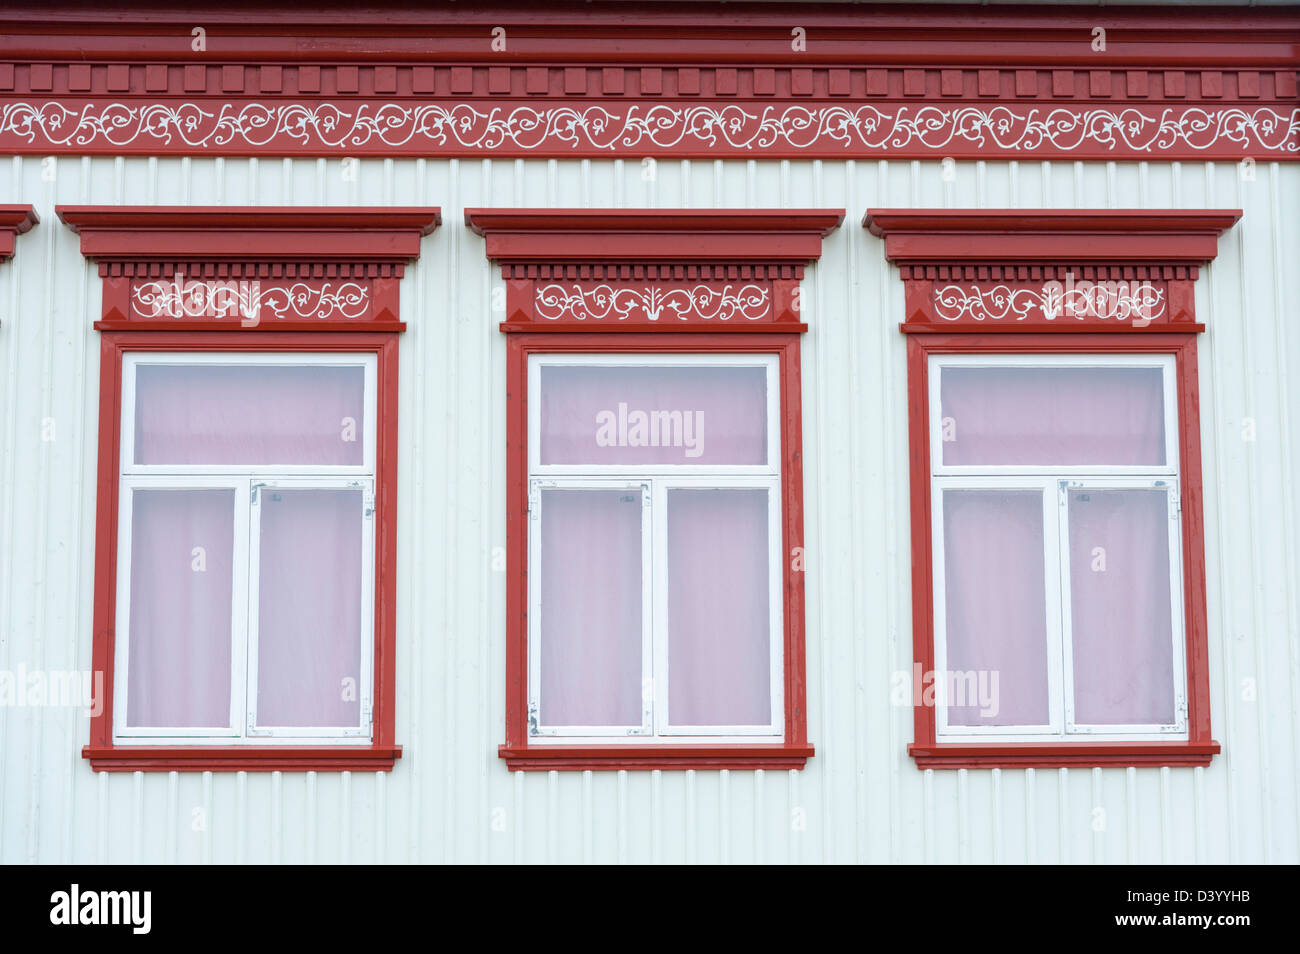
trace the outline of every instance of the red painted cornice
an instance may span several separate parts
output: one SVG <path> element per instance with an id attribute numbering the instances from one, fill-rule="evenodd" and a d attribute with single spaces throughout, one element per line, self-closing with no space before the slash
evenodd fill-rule
<path id="1" fill-rule="evenodd" d="M 17 235 L 25 233 L 40 221 L 31 205 L 0 205 L 0 260 L 6 260 L 14 255 Z"/>
<path id="2" fill-rule="evenodd" d="M 81 235 L 81 254 L 100 261 L 188 261 L 401 263 L 419 256 L 419 239 L 433 231 L 442 221 L 437 207 L 221 207 L 116 206 L 56 206 L 59 219 Z"/>
<path id="3" fill-rule="evenodd" d="M 1241 210 L 1093 210 L 869 209 L 862 225 L 885 240 L 886 259 L 900 265 L 947 265 L 1043 263 L 1150 263 L 1200 265 L 1216 257 L 1218 236 L 1241 218 Z"/>
<path id="4" fill-rule="evenodd" d="M 821 239 L 843 222 L 844 210 L 812 210 L 754 209 L 741 210 L 581 209 L 470 209 L 465 209 L 465 223 L 486 239 L 486 257 L 504 264 L 592 262 L 611 263 L 750 262 L 804 264 L 820 256 Z"/>
<path id="5" fill-rule="evenodd" d="M 1091 48 L 1093 28 L 1107 30 L 1106 66 L 1178 67 L 1227 66 L 1294 67 L 1300 48 L 1300 12 L 1285 8 L 1203 8 L 1173 12 L 1170 8 L 908 5 L 725 3 L 369 3 L 359 6 L 333 0 L 318 0 L 309 9 L 242 2 L 211 5 L 136 2 L 115 5 L 110 15 L 101 5 L 10 4 L 0 18 L 0 55 L 85 61 L 102 57 L 123 60 L 193 62 L 191 28 L 202 24 L 211 37 L 207 60 L 216 63 L 289 59 L 318 62 L 354 61 L 608 63 L 837 63 L 849 64 L 1048 65 L 1069 59 L 1082 66 L 1103 64 Z M 493 51 L 490 44 L 494 27 L 506 29 L 506 49 Z M 796 50 L 791 42 L 794 26 L 806 30 L 807 50 Z"/>

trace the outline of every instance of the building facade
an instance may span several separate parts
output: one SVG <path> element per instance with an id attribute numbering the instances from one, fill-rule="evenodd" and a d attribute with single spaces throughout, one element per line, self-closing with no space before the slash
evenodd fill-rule
<path id="1" fill-rule="evenodd" d="M 0 448 L 0 862 L 1292 862 L 1300 860 L 1300 411 L 1290 370 L 1300 366 L 1299 312 L 1288 281 L 1300 257 L 1300 12 L 1289 6 L 1168 8 L 603 4 L 389 9 L 371 24 L 330 3 L 313 14 L 127 6 L 119 16 L 11 7 L 0 44 Z"/>

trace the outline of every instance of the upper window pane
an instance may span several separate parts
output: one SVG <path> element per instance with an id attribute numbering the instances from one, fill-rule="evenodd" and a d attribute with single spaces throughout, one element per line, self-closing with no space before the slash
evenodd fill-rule
<path id="1" fill-rule="evenodd" d="M 1166 466 L 1166 449 L 1163 369 L 1159 367 L 1030 367 L 1004 366 L 943 366 L 940 372 L 941 440 L 943 466 L 973 465 L 1084 466 Z"/>
<path id="2" fill-rule="evenodd" d="M 203 364 L 199 363 L 139 364 L 135 372 L 134 463 L 138 465 L 263 465 L 360 466 L 365 463 L 365 367 L 358 365 Z"/>
<path id="3" fill-rule="evenodd" d="M 768 461 L 767 434 L 767 368 L 759 366 L 612 366 L 543 364 L 540 370 L 540 464 L 545 465 L 765 465 Z"/>

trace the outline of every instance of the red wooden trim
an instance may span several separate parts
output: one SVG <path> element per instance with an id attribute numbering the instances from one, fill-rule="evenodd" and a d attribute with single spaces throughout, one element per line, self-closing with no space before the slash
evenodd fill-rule
<path id="1" fill-rule="evenodd" d="M 83 747 L 82 756 L 89 760 L 93 771 L 122 772 L 176 771 L 180 772 L 249 771 L 390 771 L 401 754 L 401 746 L 377 744 L 373 746 L 330 747 L 324 746 L 112 746 L 90 745 Z"/>
<path id="2" fill-rule="evenodd" d="M 1101 262 L 1110 264 L 1130 262 L 1199 264 L 1213 259 L 1217 253 L 1217 237 L 1241 218 L 1242 210 L 1082 210 L 868 209 L 862 224 L 874 235 L 884 238 L 886 259 L 897 264 L 940 264 L 1060 262 L 1066 264 Z"/>
<path id="3" fill-rule="evenodd" d="M 0 260 L 6 260 L 14 255 L 17 235 L 25 233 L 40 221 L 31 204 L 26 205 L 0 205 Z"/>
<path id="4" fill-rule="evenodd" d="M 846 3 L 818 5 L 800 13 L 810 41 L 806 52 L 792 47 L 789 14 L 766 3 L 624 4 L 606 7 L 571 0 L 540 6 L 524 2 L 486 2 L 468 7 L 456 2 L 379 2 L 374 16 L 361 21 L 347 0 L 317 0 L 308 17 L 291 7 L 271 8 L 244 1 L 204 12 L 204 21 L 220 25 L 231 50 L 254 62 L 276 62 L 287 58 L 309 63 L 457 63 L 485 61 L 483 39 L 492 25 L 514 26 L 507 51 L 510 62 L 603 64 L 806 63 L 925 65 L 942 55 L 967 65 L 1088 63 L 1090 31 L 1098 19 L 1089 8 L 1036 9 L 1025 6 L 944 5 L 940 10 L 918 3 L 863 7 Z M 1291 65 L 1300 18 L 1294 10 L 1259 8 L 1247 16 L 1237 9 L 1189 8 L 1172 19 L 1166 9 L 1108 8 L 1106 62 L 1128 67 L 1171 68 Z M 111 18 L 93 3 L 64 4 L 55 13 L 39 2 L 9 4 L 4 13 L 0 55 L 93 62 L 112 57 L 136 63 L 193 61 L 190 32 L 165 32 L 158 28 L 190 23 L 186 8 L 135 2 L 115 7 Z M 81 57 L 68 55 L 74 37 Z M 138 41 L 142 34 L 154 40 L 147 48 Z"/>
<path id="5" fill-rule="evenodd" d="M 216 331 L 227 332 L 237 327 L 242 332 L 268 333 L 292 331 L 291 332 L 393 333 L 404 333 L 408 324 L 398 321 L 378 321 L 350 322 L 337 320 L 327 321 L 296 321 L 291 324 L 266 322 L 242 329 L 237 322 L 217 320 L 208 321 L 179 319 L 175 320 L 109 320 L 93 322 L 93 328 L 98 331 L 124 331 L 128 332 L 151 331 L 172 332 L 182 330 L 188 333 Z"/>
<path id="6" fill-rule="evenodd" d="M 924 673 L 934 669 L 933 568 L 929 451 L 928 358 L 930 354 L 1001 353 L 1030 354 L 1093 353 L 1173 354 L 1176 362 L 1182 513 L 1184 615 L 1189 739 L 1175 742 L 937 743 L 934 709 L 914 699 L 914 743 L 908 747 L 919 768 L 1038 767 L 1085 767 L 1103 765 L 1205 765 L 1221 750 L 1211 733 L 1202 477 L 1200 463 L 1199 390 L 1194 333 L 1133 335 L 1129 333 L 1063 336 L 1031 334 L 913 334 L 908 337 L 909 468 L 912 536 L 913 657 Z"/>
<path id="7" fill-rule="evenodd" d="M 56 205 L 60 220 L 81 235 L 81 252 L 87 257 L 107 261 L 209 261 L 404 262 L 419 256 L 419 239 L 433 231 L 442 221 L 437 207 L 219 207 Z"/>
<path id="8" fill-rule="evenodd" d="M 546 769 L 739 768 L 799 768 L 814 751 L 807 741 L 804 576 L 792 568 L 793 548 L 803 546 L 801 414 L 799 337 L 797 333 L 772 333 L 765 335 L 623 335 L 613 338 L 601 333 L 555 335 L 514 333 L 507 337 L 507 447 L 506 740 L 498 752 L 512 770 Z M 785 741 L 778 745 L 529 745 L 527 729 L 528 624 L 527 361 L 533 353 L 761 353 L 779 355 L 782 443 L 783 580 Z"/>
<path id="9" fill-rule="evenodd" d="M 499 745 L 498 754 L 512 771 L 550 771 L 695 769 L 776 770 L 802 769 L 815 752 L 812 746 L 797 744 L 757 744 L 753 745 L 665 745 L 517 746 Z"/>
<path id="10" fill-rule="evenodd" d="M 247 335 L 238 331 L 172 331 L 115 331 L 101 335 L 99 443 L 96 517 L 92 665 L 95 672 L 104 674 L 104 707 L 91 721 L 90 744 L 82 752 L 96 770 L 116 771 L 325 770 L 390 770 L 401 749 L 395 743 L 396 669 L 396 608 L 398 335 L 357 331 L 327 335 L 284 331 Z M 123 354 L 128 351 L 315 352 L 367 352 L 377 354 L 376 490 L 373 733 L 372 746 L 171 746 L 112 745 L 118 495 L 120 458 L 121 373 Z"/>
<path id="11" fill-rule="evenodd" d="M 504 333 L 562 334 L 589 334 L 595 331 L 607 334 L 631 333 L 638 334 L 729 334 L 749 334 L 770 335 L 777 331 L 798 333 L 807 332 L 809 325 L 800 323 L 783 323 L 769 322 L 749 324 L 696 324 L 682 323 L 658 325 L 636 324 L 593 326 L 588 324 L 553 324 L 514 322 L 501 322 L 498 328 Z"/>
<path id="12" fill-rule="evenodd" d="M 1209 765 L 1213 756 L 1222 750 L 1217 742 L 1200 743 L 1188 742 L 1169 743 L 1149 742 L 1113 743 L 1081 742 L 1054 746 L 1036 743 L 976 745 L 956 744 L 910 744 L 908 750 L 919 769 L 962 769 L 1083 768 L 1113 766 L 1159 766 L 1188 767 Z"/>
<path id="13" fill-rule="evenodd" d="M 425 9 L 386 2 L 363 24 L 353 12 L 329 0 L 306 17 L 289 11 L 262 12 L 242 4 L 203 16 L 222 44 L 196 57 L 190 33 L 192 15 L 140 2 L 108 15 L 88 6 L 51 15 L 36 5 L 6 12 L 0 23 L 0 101 L 10 118 L 0 130 L 0 150 L 28 154 L 204 155 L 663 156 L 712 158 L 1007 157 L 1254 159 L 1300 159 L 1295 51 L 1300 42 L 1300 18 L 1291 10 L 1181 12 L 1175 24 L 1160 10 L 1107 10 L 1105 54 L 1091 50 L 1095 15 L 1075 10 L 904 5 L 809 5 L 798 12 L 807 45 L 792 43 L 791 18 L 767 4 L 622 4 L 608 11 L 588 4 L 533 6 L 503 2 L 468 11 L 452 3 Z M 506 29 L 504 51 L 489 42 L 494 27 Z"/>
<path id="14" fill-rule="evenodd" d="M 1014 325 L 1001 325 L 985 323 L 971 329 L 971 333 L 999 335 L 1020 335 L 1025 333 L 1058 335 L 1063 334 L 1096 334 L 1100 328 L 1095 324 L 1081 326 L 1064 324 L 1058 325 L 1035 324 L 1031 329 Z M 1206 325 L 1198 323 L 1159 323 L 1144 327 L 1130 326 L 1122 327 L 1122 333 L 1128 335 L 1142 335 L 1178 333 L 1196 334 L 1206 331 Z M 900 331 L 906 334 L 949 334 L 963 329 L 950 325 L 942 325 L 918 322 L 904 322 L 899 325 Z M 1103 331 L 1114 331 L 1117 327 L 1112 323 Z"/>
<path id="15" fill-rule="evenodd" d="M 645 264 L 660 262 L 724 262 L 805 263 L 820 256 L 821 240 L 843 221 L 844 210 L 774 209 L 719 210 L 647 209 L 504 209 L 466 208 L 465 223 L 477 234 L 485 237 L 487 258 L 501 263 L 630 262 Z"/>

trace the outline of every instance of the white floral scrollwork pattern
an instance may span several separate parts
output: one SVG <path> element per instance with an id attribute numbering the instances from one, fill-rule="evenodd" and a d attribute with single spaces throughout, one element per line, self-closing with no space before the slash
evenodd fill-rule
<path id="1" fill-rule="evenodd" d="M 132 303 L 138 313 L 147 318 L 261 317 L 264 308 L 277 319 L 357 319 L 365 316 L 370 306 L 370 288 L 354 282 L 335 283 L 325 282 L 317 286 L 302 282 L 262 287 L 259 281 L 166 281 L 151 281 L 136 285 L 132 292 Z"/>
<path id="2" fill-rule="evenodd" d="M 9 102 L 0 109 L 0 147 L 116 148 L 146 146 L 220 152 L 265 147 L 337 150 L 376 148 L 440 151 L 526 152 L 540 150 L 706 149 L 745 153 L 784 150 L 899 152 L 993 150 L 1011 153 L 1073 152 L 1153 154 L 1176 148 L 1204 151 L 1293 155 L 1300 152 L 1300 108 L 1281 112 L 1267 105 L 1208 108 L 1195 106 L 1139 107 L 952 105 L 897 106 L 891 113 L 872 105 L 630 105 L 618 113 L 603 106 L 553 106 L 361 102 L 348 109 L 335 103 L 185 102 L 67 104 L 50 102 Z"/>
<path id="3" fill-rule="evenodd" d="M 734 291 L 731 284 L 719 289 L 706 286 L 662 288 L 657 286 L 616 288 L 606 283 L 585 289 L 576 284 L 569 288 L 559 284 L 552 284 L 536 289 L 535 312 L 546 320 L 625 320 L 641 311 L 649 321 L 658 321 L 662 315 L 685 321 L 694 318 L 723 321 L 738 318 L 754 321 L 767 317 L 771 310 L 769 290 L 757 285 L 747 284 Z"/>
<path id="4" fill-rule="evenodd" d="M 934 310 L 945 321 L 1023 321 L 1032 315 L 1051 321 L 1061 317 L 1086 318 L 1144 323 L 1160 318 L 1165 312 L 1165 289 L 1146 282 L 1122 281 L 1075 282 L 1071 279 L 1068 283 L 1050 282 L 1040 288 L 1013 288 L 1004 284 L 982 289 L 976 285 L 965 287 L 953 284 L 934 289 Z"/>

